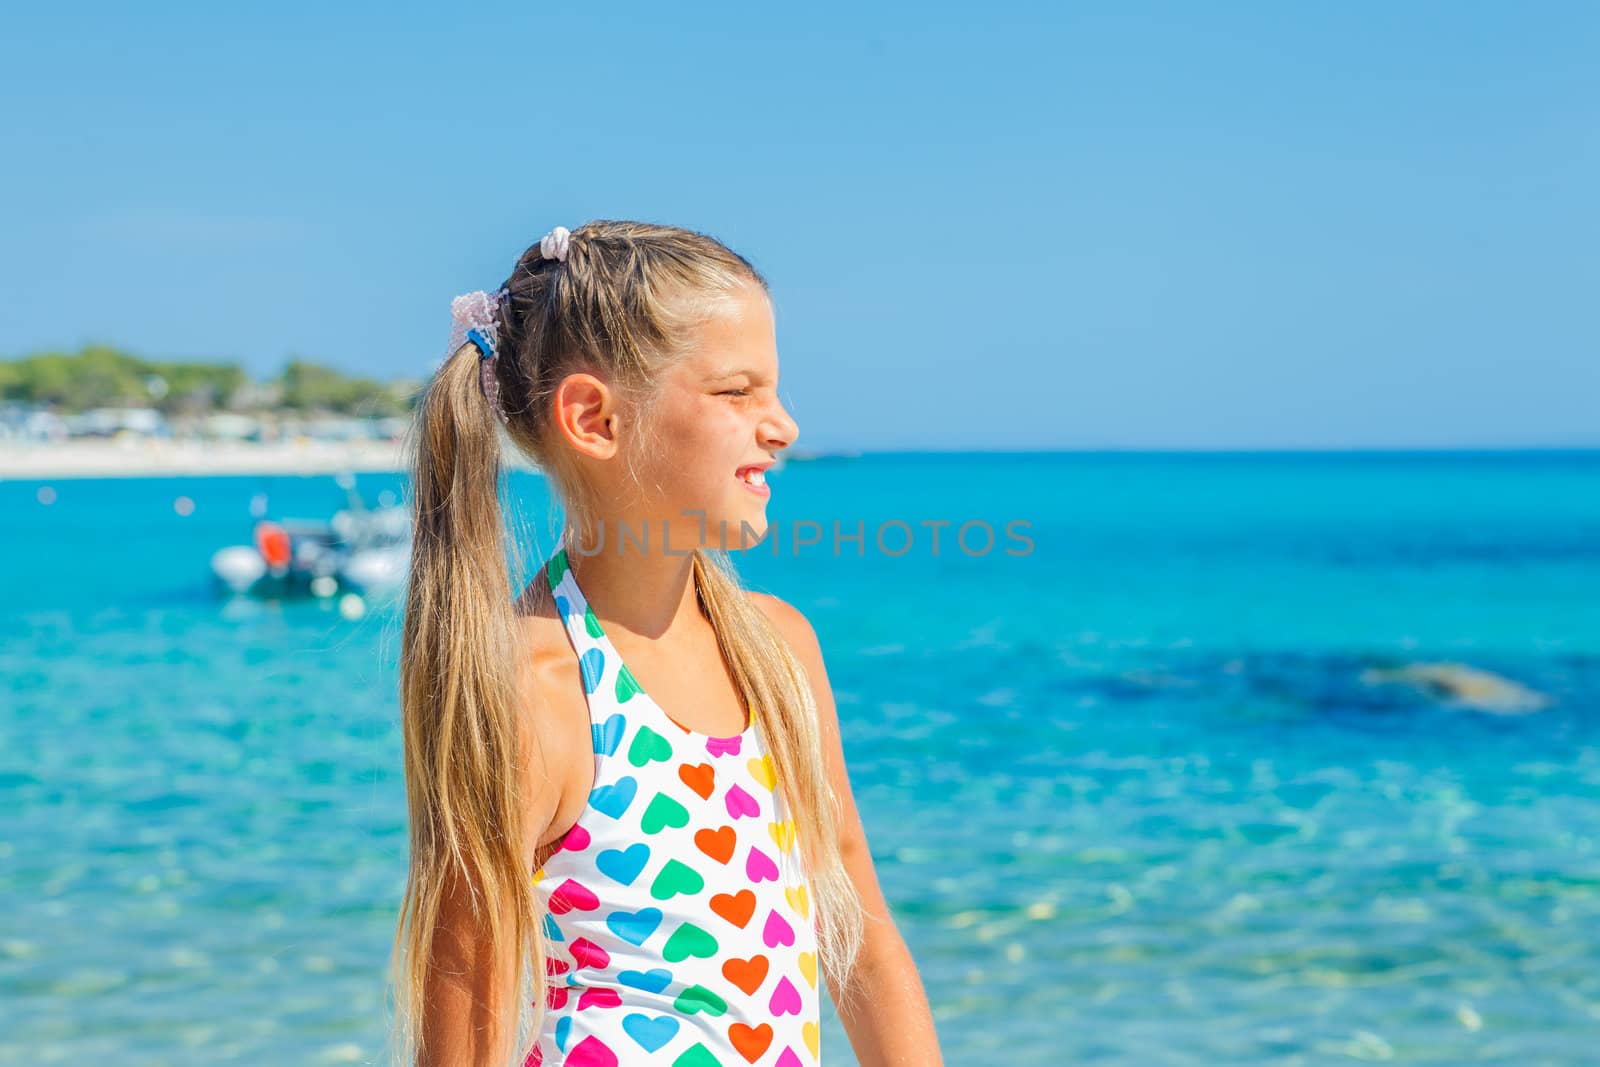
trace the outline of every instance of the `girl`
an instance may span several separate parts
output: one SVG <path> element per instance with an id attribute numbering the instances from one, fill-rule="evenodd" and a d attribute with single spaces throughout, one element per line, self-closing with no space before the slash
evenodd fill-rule
<path id="1" fill-rule="evenodd" d="M 780 401 L 773 315 L 765 279 L 743 258 L 704 234 L 636 222 L 592 221 L 571 232 L 558 227 L 523 255 L 501 291 L 458 298 L 452 351 L 422 398 L 414 431 L 415 540 L 402 650 L 402 705 L 411 859 L 396 946 L 397 1018 L 406 1063 L 523 1064 L 810 1067 L 819 1062 L 819 977 L 826 983 L 862 1067 L 942 1063 L 922 983 L 882 897 L 844 766 L 836 713 L 816 635 L 804 615 L 780 599 L 743 590 L 724 553 L 757 544 L 767 533 L 765 471 L 799 431 Z M 512 598 L 498 497 L 500 420 L 505 436 L 538 464 L 567 516 L 560 544 L 525 590 Z M 533 1007 L 529 1036 L 519 1034 L 524 1005 Z"/>

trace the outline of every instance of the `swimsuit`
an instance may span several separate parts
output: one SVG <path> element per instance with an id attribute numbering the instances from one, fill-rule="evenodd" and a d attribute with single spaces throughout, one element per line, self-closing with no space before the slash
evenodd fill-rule
<path id="1" fill-rule="evenodd" d="M 546 908 L 548 1008 L 530 1064 L 546 1067 L 720 1067 L 812 1067 L 820 1061 L 816 920 L 792 820 L 751 708 L 751 723 L 742 734 L 718 739 L 683 728 L 643 691 L 608 639 L 578 586 L 563 547 L 543 569 L 579 660 L 589 711 L 595 763 L 594 785 L 583 813 L 535 877 L 535 891 Z"/>

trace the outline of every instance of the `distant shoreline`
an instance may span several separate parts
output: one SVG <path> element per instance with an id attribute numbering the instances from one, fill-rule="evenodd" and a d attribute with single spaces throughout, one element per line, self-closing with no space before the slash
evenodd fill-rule
<path id="1" fill-rule="evenodd" d="M 298 439 L 274 443 L 176 441 L 157 439 L 105 439 L 97 440 L 71 440 L 43 444 L 0 442 L 0 480 L 24 480 L 182 475 L 236 475 L 259 474 L 311 475 L 345 472 L 397 472 L 404 468 L 403 445 L 398 441 L 334 441 Z"/>

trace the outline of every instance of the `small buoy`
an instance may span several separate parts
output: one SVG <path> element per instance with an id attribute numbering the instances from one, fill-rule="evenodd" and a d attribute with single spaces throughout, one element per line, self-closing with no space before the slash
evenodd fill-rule
<path id="1" fill-rule="evenodd" d="M 36 498 L 39 503 L 46 506 L 53 504 L 57 498 L 57 494 L 53 487 L 49 486 L 42 486 L 37 491 Z"/>
<path id="2" fill-rule="evenodd" d="M 338 581 L 330 575 L 321 575 L 311 579 L 310 588 L 313 595 L 322 598 L 332 597 L 338 591 Z"/>
<path id="3" fill-rule="evenodd" d="M 195 509 L 195 505 L 192 499 L 186 496 L 180 496 L 175 499 L 173 506 L 176 513 L 180 516 L 187 516 L 192 515 Z"/>
<path id="4" fill-rule="evenodd" d="M 292 558 L 292 546 L 290 537 L 284 527 L 269 521 L 260 521 L 254 530 L 257 548 L 268 566 L 279 572 L 287 568 Z"/>
<path id="5" fill-rule="evenodd" d="M 353 621 L 361 618 L 366 613 L 366 604 L 360 595 L 353 593 L 348 593 L 339 599 L 339 611 L 343 618 Z"/>

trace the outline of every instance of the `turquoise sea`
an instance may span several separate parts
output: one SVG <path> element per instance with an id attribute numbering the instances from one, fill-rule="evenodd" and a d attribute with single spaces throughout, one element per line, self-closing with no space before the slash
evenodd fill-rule
<path id="1" fill-rule="evenodd" d="M 738 558 L 749 585 L 786 597 L 810 616 L 824 643 L 857 795 L 887 895 L 928 987 L 949 1064 L 1595 1064 L 1600 1033 L 1600 452 L 1532 453 L 878 455 L 791 463 L 771 477 L 779 553 L 761 547 Z M 325 516 L 344 499 L 331 477 L 0 481 L 0 1064 L 385 1064 L 385 970 L 404 873 L 404 810 L 395 694 L 396 612 L 381 604 L 353 621 L 328 604 L 224 600 L 208 584 L 209 553 L 248 538 L 251 496 L 267 491 L 274 514 Z M 536 530 L 549 512 L 540 478 L 518 473 L 510 489 Z M 1487 696 L 1423 683 L 1469 669 L 1493 674 Z M 825 1017 L 823 1063 L 852 1064 L 844 1032 Z M 403 491 L 400 476 L 361 476 L 363 492 Z M 794 550 L 788 535 L 815 522 L 823 543 Z M 832 551 L 832 523 L 868 536 Z M 1026 522 L 1027 554 L 1004 530 Z"/>

